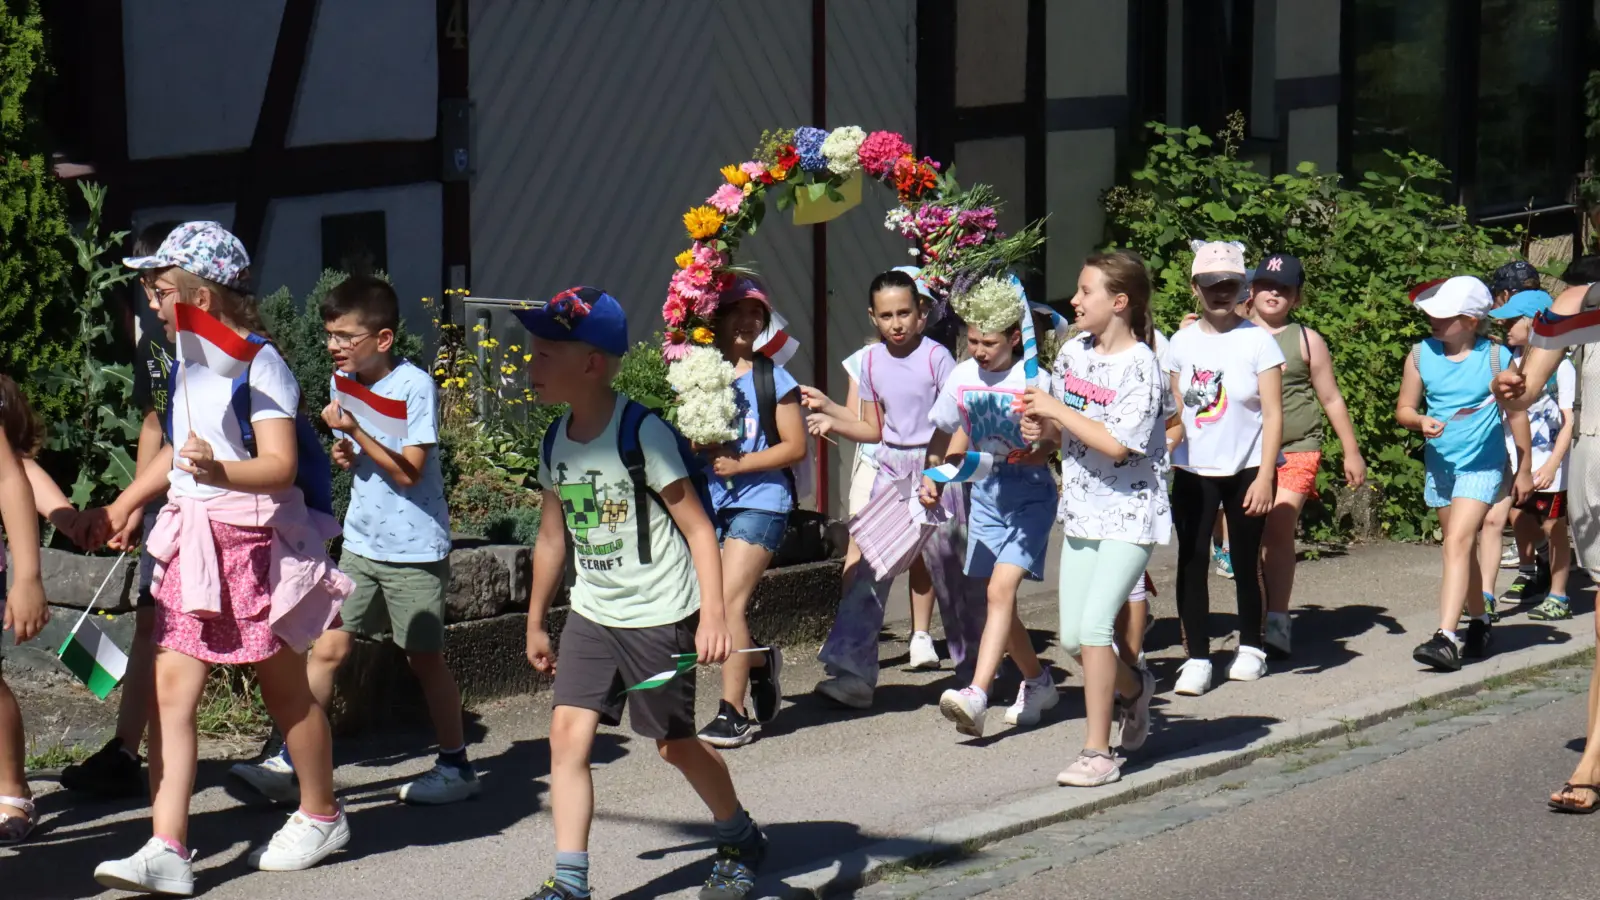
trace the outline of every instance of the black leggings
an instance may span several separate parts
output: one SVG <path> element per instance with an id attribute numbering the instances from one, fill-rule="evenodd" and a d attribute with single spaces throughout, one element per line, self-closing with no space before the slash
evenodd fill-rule
<path id="1" fill-rule="evenodd" d="M 1230 476 L 1205 477 L 1180 468 L 1173 471 L 1172 514 L 1178 540 L 1178 572 L 1176 599 L 1186 651 L 1191 659 L 1208 659 L 1210 652 L 1210 604 L 1208 578 L 1211 565 L 1210 547 L 1219 504 L 1225 514 L 1237 599 L 1240 645 L 1259 649 L 1263 642 L 1264 599 L 1259 576 L 1260 549 L 1266 517 L 1246 516 L 1243 507 L 1244 497 L 1257 476 L 1258 468 L 1252 467 Z"/>

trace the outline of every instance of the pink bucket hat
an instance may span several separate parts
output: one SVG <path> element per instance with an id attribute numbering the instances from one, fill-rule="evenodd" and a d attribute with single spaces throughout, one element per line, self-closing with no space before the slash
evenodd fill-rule
<path id="1" fill-rule="evenodd" d="M 1206 241 L 1195 240 L 1190 243 L 1195 255 L 1191 271 L 1191 280 L 1205 288 L 1227 281 L 1245 282 L 1247 270 L 1244 259 L 1244 245 L 1238 242 Z"/>

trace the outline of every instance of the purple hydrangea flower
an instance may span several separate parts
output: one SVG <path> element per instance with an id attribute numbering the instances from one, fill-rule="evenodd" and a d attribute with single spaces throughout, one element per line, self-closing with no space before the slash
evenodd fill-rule
<path id="1" fill-rule="evenodd" d="M 824 129 L 806 126 L 795 129 L 793 143 L 800 158 L 800 167 L 803 171 L 813 173 L 826 171 L 828 167 L 827 158 L 822 154 L 821 147 L 828 134 Z"/>

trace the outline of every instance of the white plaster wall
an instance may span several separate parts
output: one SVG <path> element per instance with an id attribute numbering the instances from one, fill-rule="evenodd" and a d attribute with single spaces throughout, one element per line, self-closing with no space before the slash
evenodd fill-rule
<path id="1" fill-rule="evenodd" d="M 322 216 L 375 210 L 385 212 L 387 271 L 400 298 L 402 315 L 408 326 L 419 331 L 430 325 L 431 316 L 423 311 L 419 298 L 437 295 L 442 265 L 442 188 L 436 183 L 275 200 L 268 207 L 260 247 L 255 249 L 257 289 L 263 296 L 287 284 L 296 298 L 304 298 L 322 272 Z"/>
<path id="2" fill-rule="evenodd" d="M 1336 171 L 1338 158 L 1338 109 L 1335 105 L 1290 111 L 1288 118 L 1288 168 L 1291 172 L 1300 162 L 1308 160 L 1316 163 L 1321 170 L 1328 172 Z"/>
<path id="3" fill-rule="evenodd" d="M 431 0 L 319 0 L 312 39 L 288 136 L 290 146 L 382 140 L 427 140 L 435 135 L 437 123 L 437 87 L 436 4 Z"/>
<path id="4" fill-rule="evenodd" d="M 200 0 L 122 0 L 130 158 L 137 159 L 188 155 L 244 148 L 251 142 L 275 46 L 284 0 L 255 0 L 223 3 Z"/>
<path id="5" fill-rule="evenodd" d="M 1121 95 L 1126 93 L 1129 13 L 1126 0 L 1074 0 L 1047 4 L 1047 32 L 1046 97 L 1084 97 Z"/>
<path id="6" fill-rule="evenodd" d="M 1276 69 L 1278 78 L 1293 78 L 1337 74 L 1340 66 L 1340 3 L 1329 0 L 1277 0 L 1276 13 Z"/>
<path id="7" fill-rule="evenodd" d="M 1025 100 L 1027 9 L 1027 0 L 957 0 L 955 101 L 959 108 L 1018 102 Z"/>
<path id="8" fill-rule="evenodd" d="M 151 224 L 164 220 L 177 222 L 200 221 L 216 221 L 227 227 L 232 227 L 235 208 L 232 203 L 195 206 L 176 206 L 154 207 L 137 210 L 133 215 L 133 228 L 134 234 Z"/>
<path id="9" fill-rule="evenodd" d="M 1083 259 L 1099 247 L 1104 237 L 1104 214 L 1099 203 L 1100 193 L 1115 182 L 1116 154 L 1116 132 L 1110 128 L 1089 131 L 1055 132 L 1047 137 L 1047 196 L 1051 217 L 1048 222 L 1048 239 L 1045 245 L 1048 301 L 1065 301 L 1073 295 Z"/>

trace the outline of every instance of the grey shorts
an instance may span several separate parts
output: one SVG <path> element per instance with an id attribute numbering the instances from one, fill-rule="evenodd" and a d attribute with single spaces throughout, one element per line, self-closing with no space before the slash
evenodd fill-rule
<path id="1" fill-rule="evenodd" d="M 1571 538 L 1579 564 L 1593 576 L 1600 572 L 1600 436 L 1575 435 L 1567 465 L 1568 485 L 1568 515 Z"/>
<path id="2" fill-rule="evenodd" d="M 606 725 L 619 726 L 624 706 L 628 706 L 630 727 L 639 736 L 657 740 L 693 739 L 697 732 L 695 721 L 695 674 L 693 669 L 657 688 L 624 693 L 626 689 L 674 667 L 673 654 L 694 652 L 698 612 L 677 623 L 649 628 L 614 628 L 596 624 L 573 611 L 560 634 L 552 704 L 596 711 Z"/>
<path id="3" fill-rule="evenodd" d="M 151 588 L 156 561 L 145 546 L 140 553 L 136 604 L 136 608 L 153 608 L 156 604 Z M 143 516 L 143 528 L 141 544 L 146 544 L 155 524 L 156 520 L 165 500 L 147 506 Z"/>

